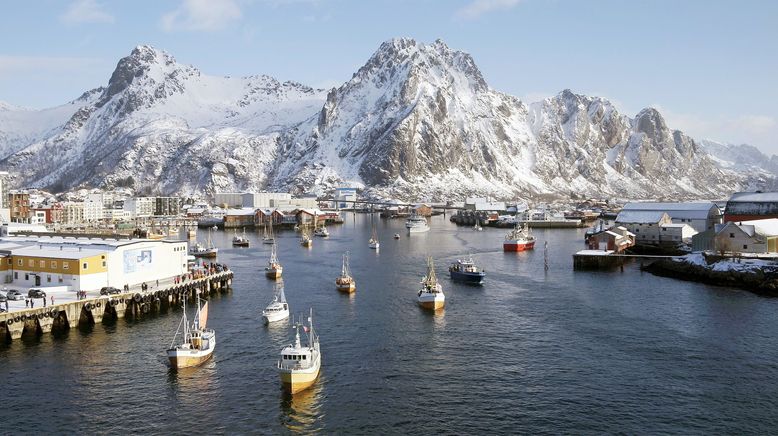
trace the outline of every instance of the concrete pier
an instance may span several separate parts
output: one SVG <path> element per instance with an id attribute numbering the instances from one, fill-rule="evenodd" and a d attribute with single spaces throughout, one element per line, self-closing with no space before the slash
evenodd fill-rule
<path id="1" fill-rule="evenodd" d="M 76 327 L 81 323 L 87 324 L 97 324 L 109 319 L 121 319 L 127 317 L 139 319 L 148 314 L 167 310 L 174 305 L 179 306 L 187 299 L 193 299 L 198 292 L 201 298 L 207 298 L 212 294 L 231 291 L 233 272 L 228 270 L 197 278 L 162 286 L 144 291 L 135 291 L 68 302 L 36 308 L 14 310 L 10 312 L 0 313 L 0 336 L 10 340 L 19 339 L 24 334 L 41 334 Z"/>

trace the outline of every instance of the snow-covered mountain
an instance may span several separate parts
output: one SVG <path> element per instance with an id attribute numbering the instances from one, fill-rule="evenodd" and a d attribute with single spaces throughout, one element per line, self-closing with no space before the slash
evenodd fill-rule
<path id="1" fill-rule="evenodd" d="M 206 76 L 192 66 L 180 65 L 167 53 L 142 45 L 120 60 L 106 87 L 94 90 L 71 104 L 70 116 L 44 123 L 20 123 L 38 126 L 33 133 L 0 124 L 1 167 L 19 176 L 16 184 L 62 190 L 83 185 L 104 187 L 131 186 L 140 192 L 189 194 L 244 189 L 288 189 L 294 192 L 323 192 L 343 184 L 358 186 L 375 195 L 409 198 L 458 198 L 479 193 L 503 197 L 544 195 L 613 195 L 632 198 L 690 198 L 717 197 L 760 181 L 738 176 L 718 159 L 712 159 L 700 144 L 679 131 L 669 129 L 658 110 L 645 109 L 632 118 L 620 113 L 608 100 L 563 91 L 556 96 L 530 105 L 489 87 L 470 55 L 449 48 L 441 40 L 426 45 L 407 38 L 385 42 L 349 81 L 328 93 L 291 82 L 281 83 L 267 76 L 236 78 Z M 0 108 L 0 123 L 9 118 L 24 111 Z"/>
<path id="2" fill-rule="evenodd" d="M 221 190 L 258 189 L 264 186 L 276 156 L 276 140 L 278 133 L 304 120 L 320 108 L 325 96 L 324 91 L 289 82 L 281 83 L 267 75 L 237 78 L 207 76 L 194 67 L 179 64 L 167 53 L 145 46 L 139 46 L 127 57 L 120 60 L 106 87 L 100 89 L 95 98 L 77 109 L 63 125 L 44 139 L 33 143 L 4 160 L 3 166 L 20 177 L 19 184 L 47 187 L 57 191 L 85 184 L 93 186 L 132 186 L 139 192 L 193 194 Z"/>

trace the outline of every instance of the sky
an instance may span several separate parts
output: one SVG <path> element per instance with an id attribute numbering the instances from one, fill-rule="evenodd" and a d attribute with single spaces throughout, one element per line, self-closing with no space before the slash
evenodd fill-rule
<path id="1" fill-rule="evenodd" d="M 778 1 L 618 0 L 163 0 L 151 1 L 64 0 L 6 1 L 0 14 L 0 101 L 33 109 L 60 105 L 97 86 L 106 85 L 119 59 L 141 44 L 148 44 L 172 54 L 180 62 L 193 65 L 206 74 L 238 76 L 264 74 L 325 89 L 345 83 L 384 41 L 396 37 L 411 37 L 426 43 L 442 38 L 451 48 L 471 53 L 491 88 L 516 96 L 528 103 L 552 96 L 564 89 L 609 99 L 629 117 L 649 106 L 660 110 L 670 128 L 682 130 L 696 138 L 755 145 L 768 154 L 778 154 L 778 20 Z"/>

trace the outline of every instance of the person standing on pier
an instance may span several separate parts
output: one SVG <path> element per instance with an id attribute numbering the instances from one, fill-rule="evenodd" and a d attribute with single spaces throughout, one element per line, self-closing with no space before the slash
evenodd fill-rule
<path id="1" fill-rule="evenodd" d="M 51 300 L 51 304 L 52 306 L 54 305 L 54 301 L 55 299 L 53 294 L 50 298 Z"/>
<path id="2" fill-rule="evenodd" d="M 25 298 L 25 308 L 28 308 L 29 306 L 29 299 Z"/>

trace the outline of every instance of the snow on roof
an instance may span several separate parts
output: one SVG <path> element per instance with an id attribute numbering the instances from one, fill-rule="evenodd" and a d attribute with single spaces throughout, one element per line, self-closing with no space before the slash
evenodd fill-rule
<path id="1" fill-rule="evenodd" d="M 622 223 L 657 223 L 661 221 L 665 212 L 661 211 L 627 210 L 622 210 L 618 215 L 615 222 Z"/>
<path id="2" fill-rule="evenodd" d="M 113 250 L 105 249 L 93 249 L 95 248 L 80 249 L 73 247 L 60 248 L 60 246 L 34 245 L 15 249 L 11 252 L 15 256 L 43 257 L 50 258 L 73 259 L 78 259 L 106 254 L 107 252 Z"/>
<path id="3" fill-rule="evenodd" d="M 778 192 L 738 192 L 733 194 L 730 198 L 728 202 L 778 202 Z"/>
<path id="4" fill-rule="evenodd" d="M 256 209 L 252 208 L 242 208 L 240 209 L 231 209 L 227 210 L 226 215 L 229 216 L 238 216 L 253 215 Z"/>
<path id="5" fill-rule="evenodd" d="M 735 222 L 726 222 L 728 223 L 717 224 L 714 226 L 714 230 L 717 235 L 729 227 L 735 227 L 739 229 L 749 236 L 754 236 L 755 232 L 755 226 L 746 224 L 742 224 Z"/>
<path id="6" fill-rule="evenodd" d="M 774 218 L 769 219 L 755 220 L 743 221 L 742 222 L 743 225 L 753 225 L 757 233 L 766 236 L 778 236 L 778 219 Z"/>
<path id="7" fill-rule="evenodd" d="M 669 223 L 665 224 L 662 224 L 661 227 L 678 228 L 680 228 L 688 226 L 688 224 L 680 223 Z"/>
<path id="8" fill-rule="evenodd" d="M 666 212 L 671 218 L 676 219 L 682 218 L 689 219 L 707 219 L 711 210 L 715 208 L 717 213 L 720 215 L 718 208 L 713 202 L 680 202 L 676 203 L 668 202 L 632 202 L 625 205 L 622 210 L 625 211 L 659 211 Z"/>

